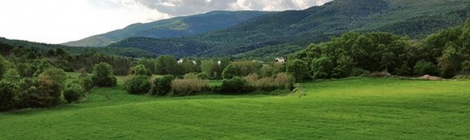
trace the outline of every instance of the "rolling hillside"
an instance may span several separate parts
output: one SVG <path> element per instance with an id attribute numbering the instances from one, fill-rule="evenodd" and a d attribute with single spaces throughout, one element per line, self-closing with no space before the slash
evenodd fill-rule
<path id="1" fill-rule="evenodd" d="M 336 0 L 321 6 L 312 7 L 308 9 L 297 11 L 286 11 L 262 16 L 247 21 L 235 26 L 229 28 L 188 37 L 164 39 L 142 38 L 129 38 L 110 45 L 112 47 L 129 47 L 138 48 L 156 53 L 157 55 L 166 54 L 175 55 L 180 57 L 187 56 L 216 57 L 225 56 L 252 57 L 264 58 L 268 57 L 283 56 L 301 49 L 311 42 L 321 42 L 326 40 L 332 36 L 337 36 L 345 32 L 352 31 L 364 32 L 379 31 L 390 32 L 415 38 L 422 38 L 427 35 L 438 30 L 458 25 L 463 23 L 465 19 L 470 17 L 470 3 L 462 0 L 416 0 L 412 1 L 402 0 Z"/>
<path id="2" fill-rule="evenodd" d="M 102 47 L 129 37 L 138 37 L 161 38 L 181 37 L 186 36 L 192 35 L 199 34 L 211 31 L 226 28 L 235 25 L 239 23 L 268 13 L 269 12 L 247 11 L 237 11 L 233 12 L 229 11 L 216 11 L 208 13 L 190 16 L 183 17 L 179 17 L 142 24 L 142 23 L 133 24 L 123 29 L 113 31 L 103 34 L 92 36 L 81 40 L 64 43 L 64 45 L 71 46 L 81 46 Z"/>

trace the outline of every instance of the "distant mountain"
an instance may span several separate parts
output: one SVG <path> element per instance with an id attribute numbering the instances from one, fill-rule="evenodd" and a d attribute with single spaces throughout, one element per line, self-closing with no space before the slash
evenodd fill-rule
<path id="1" fill-rule="evenodd" d="M 281 56 L 294 52 L 303 48 L 310 43 L 315 43 L 325 41 L 332 37 L 350 31 L 366 32 L 377 31 L 390 32 L 408 36 L 419 39 L 431 33 L 441 29 L 462 24 L 466 18 L 470 18 L 470 3 L 466 0 L 348 0 L 336 0 L 321 6 L 316 6 L 305 10 L 295 11 L 287 11 L 264 15 L 225 29 L 215 31 L 188 37 L 165 39 L 141 38 L 129 38 L 110 45 L 112 47 L 131 47 L 151 51 L 158 55 L 166 54 L 175 55 L 180 57 L 187 56 L 216 57 L 225 56 L 252 57 L 259 58 Z"/>
<path id="2" fill-rule="evenodd" d="M 183 17 L 179 17 L 142 24 L 142 23 L 133 24 L 123 29 L 113 31 L 103 34 L 92 36 L 81 40 L 64 43 L 63 45 L 72 46 L 83 46 L 100 47 L 108 45 L 126 38 L 135 37 L 162 38 L 182 37 L 192 35 L 199 34 L 211 31 L 225 28 L 236 25 L 242 22 L 268 13 L 269 12 L 251 11 L 216 11 L 208 13 L 190 16 Z"/>
<path id="3" fill-rule="evenodd" d="M 28 48 L 33 48 L 48 51 L 46 50 L 57 48 L 61 48 L 70 52 L 74 54 L 80 54 L 89 50 L 104 54 L 110 55 L 114 55 L 130 57 L 157 57 L 154 53 L 139 49 L 135 48 L 126 48 L 104 47 L 72 47 L 61 45 L 32 42 L 20 40 L 13 40 L 0 37 L 0 50 L 6 49 L 5 46 L 19 47 Z"/>

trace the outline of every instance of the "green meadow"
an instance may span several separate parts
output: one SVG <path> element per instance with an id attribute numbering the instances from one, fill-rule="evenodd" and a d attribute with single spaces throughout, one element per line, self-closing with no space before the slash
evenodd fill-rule
<path id="1" fill-rule="evenodd" d="M 0 139 L 10 140 L 19 139 L 29 140 L 36 139 L 58 140 L 75 139 L 257 139 L 407 139 L 470 139 L 470 81 L 437 81 L 405 80 L 393 78 L 352 78 L 337 80 L 317 81 L 299 84 L 295 92 L 287 95 L 248 95 L 234 96 L 210 94 L 186 97 L 154 97 L 142 95 L 129 95 L 123 90 L 122 83 L 123 77 L 119 77 L 118 86 L 111 88 L 96 88 L 89 92 L 88 99 L 79 103 L 44 109 L 27 109 L 0 114 Z M 211 86 L 219 83 L 211 81 Z"/>

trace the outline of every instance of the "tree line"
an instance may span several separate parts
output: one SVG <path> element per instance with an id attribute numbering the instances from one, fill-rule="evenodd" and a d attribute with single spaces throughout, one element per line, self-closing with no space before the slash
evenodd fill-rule
<path id="1" fill-rule="evenodd" d="M 470 18 L 463 27 L 457 27 L 444 30 L 438 32 L 430 35 L 425 40 L 412 40 L 405 36 L 399 36 L 383 32 L 362 33 L 352 32 L 346 33 L 339 37 L 334 38 L 327 42 L 319 44 L 311 44 L 306 49 L 291 55 L 288 61 L 287 70 L 295 75 L 298 80 L 340 78 L 365 75 L 376 72 L 388 73 L 392 75 L 405 76 L 420 76 L 425 74 L 441 76 L 445 78 L 451 78 L 456 76 L 469 74 L 470 70 Z"/>

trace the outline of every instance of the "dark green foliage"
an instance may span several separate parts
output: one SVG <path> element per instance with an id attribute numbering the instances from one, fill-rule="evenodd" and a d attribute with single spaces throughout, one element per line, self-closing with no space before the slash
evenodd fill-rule
<path id="1" fill-rule="evenodd" d="M 171 74 L 175 74 L 177 71 L 175 67 L 177 65 L 177 61 L 174 57 L 166 55 L 161 55 L 163 56 L 159 56 L 155 61 L 155 73 L 160 75 Z"/>
<path id="2" fill-rule="evenodd" d="M 135 66 L 134 70 L 134 74 L 132 75 L 142 75 L 151 76 L 152 74 L 152 72 L 148 69 L 147 69 L 145 65 L 140 64 L 136 66 Z"/>
<path id="3" fill-rule="evenodd" d="M 320 79 L 326 79 L 331 77 L 330 73 L 332 72 L 334 67 L 333 68 L 333 63 L 331 59 L 327 57 L 320 57 L 322 58 L 317 58 L 312 60 L 311 64 L 312 74 L 313 78 Z"/>
<path id="4" fill-rule="evenodd" d="M 45 71 L 39 75 L 37 88 L 36 93 L 30 93 L 29 98 L 30 98 L 29 105 L 31 107 L 48 107 L 55 106 L 61 104 L 63 93 L 65 89 L 66 76 L 65 72 L 61 69 L 54 68 L 50 68 Z"/>
<path id="5" fill-rule="evenodd" d="M 134 75 L 130 80 L 126 81 L 125 86 L 126 91 L 131 94 L 143 94 L 149 92 L 149 91 L 151 87 L 150 81 L 150 77 L 146 75 Z"/>
<path id="6" fill-rule="evenodd" d="M 288 61 L 286 68 L 287 72 L 292 74 L 295 79 L 296 82 L 301 82 L 308 78 L 309 76 L 308 71 L 309 73 L 309 70 L 307 62 L 304 61 L 299 59 L 295 59 L 295 60 Z"/>
<path id="7" fill-rule="evenodd" d="M 470 61 L 468 60 L 464 60 L 466 61 L 462 62 L 462 72 L 465 73 L 470 73 Z"/>
<path id="8" fill-rule="evenodd" d="M 93 82 L 96 86 L 105 87 L 111 87 L 116 85 L 117 84 L 117 80 L 113 73 L 113 69 L 112 66 L 107 63 L 103 62 L 94 66 L 93 70 L 93 74 L 92 78 Z"/>
<path id="9" fill-rule="evenodd" d="M 18 97 L 19 90 L 18 85 L 14 84 L 15 83 L 6 82 L 2 80 L 1 82 L 0 80 L 0 111 L 4 111 L 13 109 L 15 108 L 17 103 L 18 103 L 19 98 Z"/>
<path id="10" fill-rule="evenodd" d="M 150 91 L 148 92 L 152 95 L 159 96 L 163 96 L 168 94 L 171 90 L 171 83 L 174 78 L 174 76 L 172 75 L 165 75 L 165 76 L 157 78 L 156 77 L 153 83 L 153 86 L 152 86 Z"/>
<path id="11" fill-rule="evenodd" d="M 81 98 L 85 96 L 85 94 L 86 90 L 79 84 L 75 83 L 70 83 L 72 84 L 68 84 L 63 94 L 65 100 L 69 103 L 75 102 L 79 100 Z"/>
<path id="12" fill-rule="evenodd" d="M 239 77 L 234 77 L 230 79 L 224 79 L 220 88 L 220 92 L 234 94 L 239 94 L 252 92 L 254 89 L 254 88 L 250 86 L 247 80 Z"/>
<path id="13" fill-rule="evenodd" d="M 372 72 L 378 72 L 385 71 L 394 74 L 405 74 L 413 72 L 408 64 L 414 64 L 416 60 L 414 54 L 418 53 L 416 49 L 412 49 L 412 46 L 408 46 L 409 42 L 409 39 L 388 33 L 383 33 L 377 32 L 362 34 L 351 32 L 344 34 L 338 38 L 334 38 L 328 42 L 316 45 L 312 44 L 305 50 L 291 56 L 290 59 L 301 59 L 310 63 L 310 69 L 313 77 L 321 79 L 336 78 L 344 78 L 352 75 L 355 76 L 361 75 L 362 72 L 358 73 L 354 69 L 358 70 L 361 69 Z"/>
<path id="14" fill-rule="evenodd" d="M 235 65 L 231 64 L 232 65 L 229 65 L 224 69 L 222 73 L 222 77 L 225 79 L 230 79 L 234 77 L 240 76 L 241 74 L 240 75 L 241 71 L 240 73 L 241 70 L 237 67 Z"/>
<path id="15" fill-rule="evenodd" d="M 414 71 L 415 75 L 421 76 L 426 74 L 430 75 L 434 75 L 438 74 L 438 71 L 436 65 L 430 62 L 422 60 L 421 60 L 417 62 L 414 68 Z"/>
<path id="16" fill-rule="evenodd" d="M 135 64 L 140 65 L 144 65 L 146 69 L 147 68 L 151 73 L 151 74 L 155 73 L 155 61 L 152 59 L 147 59 L 141 58 L 143 59 L 139 59 L 139 61 Z"/>
<path id="17" fill-rule="evenodd" d="M 76 83 L 83 87 L 86 91 L 87 91 L 91 90 L 94 86 L 95 84 L 93 82 L 92 76 L 88 76 L 87 75 L 83 76 L 79 76 L 79 78 L 74 82 Z"/>
<path id="18" fill-rule="evenodd" d="M 87 72 L 92 72 L 93 69 L 95 65 L 103 62 L 107 63 L 113 67 L 113 74 L 116 75 L 127 75 L 130 68 L 133 66 L 131 58 L 114 56 L 106 55 L 89 50 L 85 51 L 79 55 L 72 61 L 73 65 L 72 66 L 75 70 L 79 70 L 80 69 L 85 68 Z"/>

